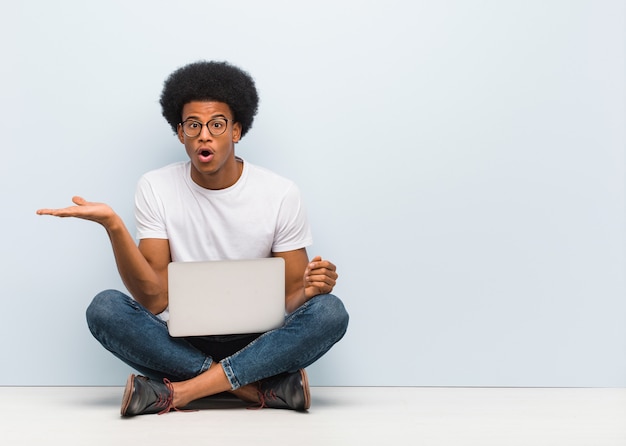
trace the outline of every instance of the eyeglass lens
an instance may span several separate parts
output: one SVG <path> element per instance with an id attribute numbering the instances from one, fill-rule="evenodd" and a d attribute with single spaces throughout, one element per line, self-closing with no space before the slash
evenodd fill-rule
<path id="1" fill-rule="evenodd" d="M 187 120 L 182 123 L 183 132 L 186 136 L 191 137 L 197 137 L 201 133 L 203 125 L 205 125 L 198 121 L 192 120 Z M 218 136 L 224 133 L 227 127 L 227 120 L 222 118 L 216 118 L 206 123 L 206 125 L 210 133 L 214 136 Z"/>

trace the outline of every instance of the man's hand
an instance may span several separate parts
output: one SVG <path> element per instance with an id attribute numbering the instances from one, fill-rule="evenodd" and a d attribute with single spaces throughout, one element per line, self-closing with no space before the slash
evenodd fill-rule
<path id="1" fill-rule="evenodd" d="M 110 206 L 103 203 L 88 202 L 84 198 L 75 196 L 71 199 L 75 205 L 60 209 L 37 209 L 37 215 L 49 215 L 59 217 L 72 217 L 96 222 L 102 225 L 109 235 L 117 267 L 123 282 L 127 289 L 133 297 L 155 315 L 161 312 L 168 306 L 167 281 L 167 266 L 171 259 L 168 239 L 142 239 L 138 247 L 121 219 Z"/>
<path id="2" fill-rule="evenodd" d="M 321 256 L 315 256 L 307 266 L 304 273 L 304 278 L 305 296 L 307 300 L 320 294 L 327 294 L 332 292 L 339 274 L 336 273 L 336 266 L 331 262 L 327 260 L 322 260 Z"/>
<path id="3" fill-rule="evenodd" d="M 116 215 L 112 208 L 103 203 L 88 202 L 83 197 L 76 196 L 71 199 L 77 205 L 59 209 L 41 209 L 37 210 L 37 215 L 49 215 L 59 217 L 72 217 L 79 218 L 96 222 L 106 227 L 115 219 Z"/>

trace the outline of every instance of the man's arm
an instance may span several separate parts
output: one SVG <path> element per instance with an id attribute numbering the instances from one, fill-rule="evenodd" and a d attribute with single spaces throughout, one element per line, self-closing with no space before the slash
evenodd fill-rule
<path id="1" fill-rule="evenodd" d="M 324 260 L 319 256 L 314 257 L 310 263 L 305 247 L 294 251 L 281 252 L 273 253 L 273 256 L 283 258 L 285 262 L 285 304 L 287 313 L 291 313 L 307 301 L 312 298 L 320 294 L 330 293 L 336 284 L 337 275 L 335 265 L 328 260 Z"/>
<path id="2" fill-rule="evenodd" d="M 150 311 L 156 314 L 164 310 L 167 306 L 167 266 L 170 260 L 169 240 L 155 239 L 142 240 L 138 247 L 120 217 L 107 204 L 88 202 L 80 197 L 75 197 L 71 200 L 77 205 L 61 209 L 41 209 L 36 212 L 40 215 L 50 215 L 60 217 L 74 217 L 97 222 L 105 228 L 110 239 L 119 273 L 126 287 L 133 297 Z"/>
<path id="3" fill-rule="evenodd" d="M 134 298 L 151 312 L 157 314 L 165 310 L 168 305 L 168 288 L 167 267 L 170 262 L 169 240 L 165 239 L 142 239 L 137 247 L 134 242 L 126 230 L 130 242 L 117 243 L 112 236 L 111 239 L 117 266 L 121 277 L 126 287 Z"/>

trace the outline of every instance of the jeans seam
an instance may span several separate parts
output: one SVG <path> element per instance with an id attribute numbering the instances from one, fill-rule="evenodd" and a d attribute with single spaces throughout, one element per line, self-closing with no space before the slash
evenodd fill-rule
<path id="1" fill-rule="evenodd" d="M 267 336 L 271 333 L 284 327 L 289 320 L 302 313 L 305 312 L 310 305 L 312 298 L 307 301 L 297 309 L 286 317 L 283 327 L 266 332 L 255 339 L 243 348 L 229 357 L 222 360 L 221 363 L 224 369 L 226 375 L 234 391 L 242 385 L 237 378 L 231 364 L 231 358 L 235 358 L 241 354 L 245 350 L 251 347 L 263 338 Z"/>
<path id="2" fill-rule="evenodd" d="M 205 372 L 206 371 L 210 368 L 213 362 L 212 358 L 211 357 L 207 355 L 204 362 L 203 363 L 199 372 L 198 375 Z"/>
<path id="3" fill-rule="evenodd" d="M 232 368 L 229 358 L 224 358 L 220 363 L 229 382 L 232 390 L 238 389 L 241 385 L 237 379 Z"/>
<path id="4" fill-rule="evenodd" d="M 194 355 L 194 359 L 185 363 L 185 367 L 181 369 L 178 362 L 168 364 L 167 356 L 155 354 L 147 355 L 133 347 L 130 343 L 123 342 L 112 330 L 113 325 L 107 323 L 114 315 L 111 309 L 116 309 L 123 312 L 126 318 L 130 320 L 141 320 L 143 328 L 149 331 L 156 330 L 162 335 L 167 332 L 167 322 L 151 312 L 140 303 L 131 297 L 117 290 L 107 290 L 99 294 L 90 305 L 87 311 L 88 324 L 91 332 L 104 348 L 109 351 L 115 356 L 141 372 L 163 374 L 176 380 L 187 379 L 192 376 L 196 376 L 208 370 L 215 361 L 211 356 L 195 348 L 201 355 Z M 102 299 L 96 300 L 100 295 L 104 295 Z M 90 319 L 90 309 L 94 317 Z M 159 356 L 165 361 L 159 362 Z M 187 340 L 188 347 L 193 347 Z M 169 335 L 170 340 L 174 339 Z M 111 297 L 107 295 L 113 293 Z"/>

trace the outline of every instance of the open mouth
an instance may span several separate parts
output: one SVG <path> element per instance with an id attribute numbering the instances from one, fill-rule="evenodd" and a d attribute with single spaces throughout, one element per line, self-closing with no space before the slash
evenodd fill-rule
<path id="1" fill-rule="evenodd" d="M 198 153 L 198 156 L 201 162 L 209 162 L 213 158 L 213 154 L 210 150 L 206 149 L 202 150 L 201 149 Z"/>

